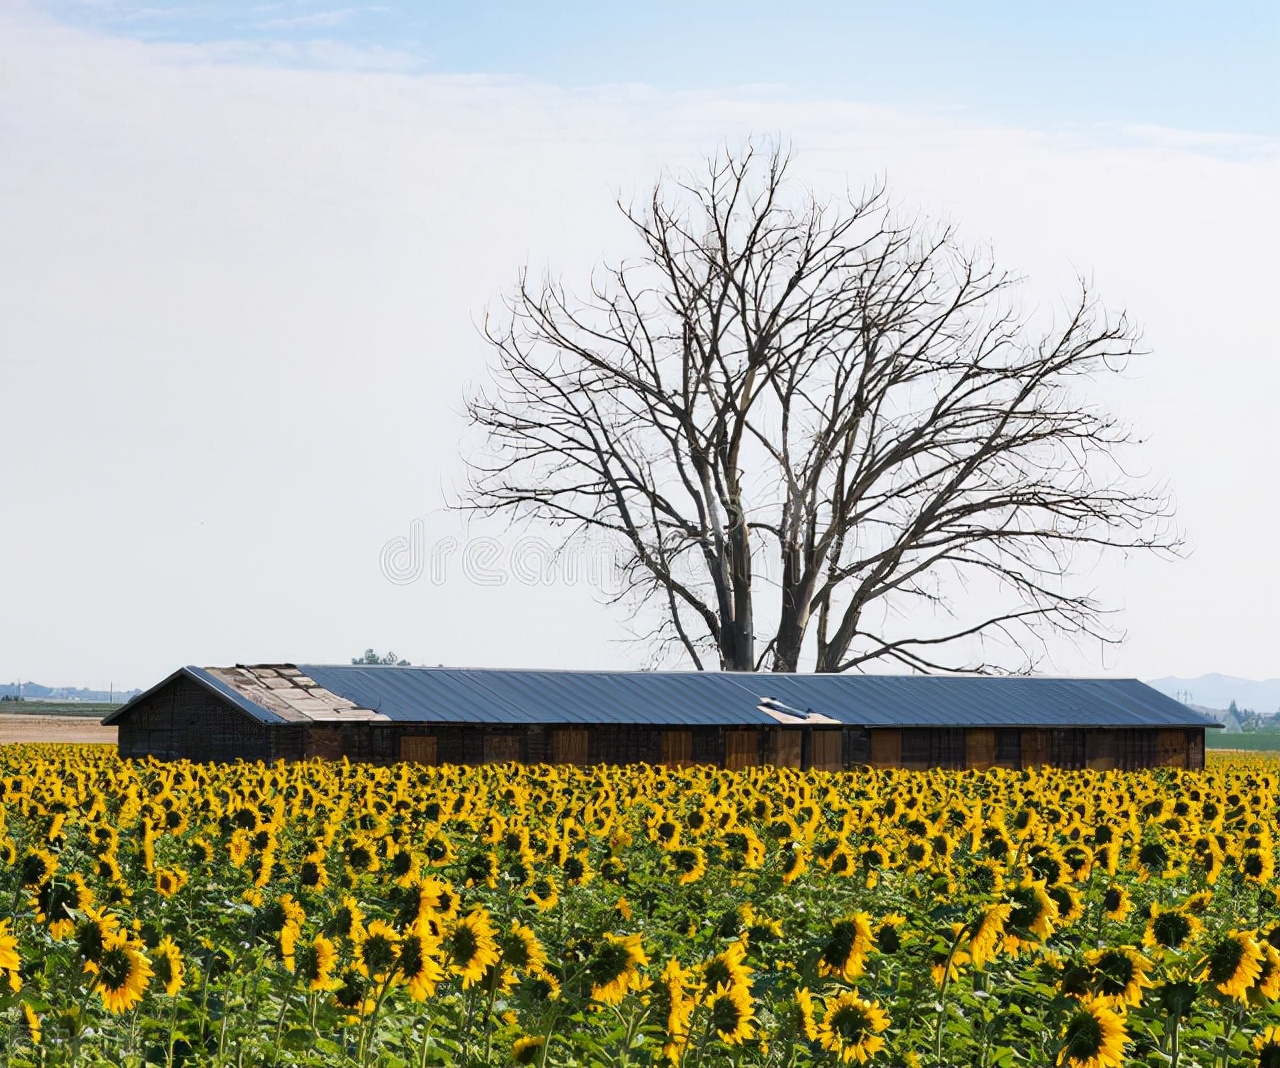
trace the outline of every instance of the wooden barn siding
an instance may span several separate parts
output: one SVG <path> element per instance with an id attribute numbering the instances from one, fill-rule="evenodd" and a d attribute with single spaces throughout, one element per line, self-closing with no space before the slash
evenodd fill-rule
<path id="1" fill-rule="evenodd" d="M 536 724 L 521 727 L 414 724 L 262 725 L 189 679 L 180 679 L 137 704 L 119 725 L 119 753 L 125 757 L 187 758 L 196 761 L 338 759 L 386 764 L 401 759 L 429 763 L 478 764 L 501 761 L 601 764 L 662 763 L 677 766 L 704 764 L 742 768 L 766 764 L 834 770 L 861 767 L 1028 768 L 1044 764 L 1061 767 L 1128 770 L 1147 767 L 1204 768 L 1204 729 L 969 729 L 763 728 L 759 729 L 663 728 L 645 726 L 559 727 Z"/>
<path id="2" fill-rule="evenodd" d="M 268 728 L 245 713 L 229 705 L 192 680 L 181 678 L 135 705 L 118 726 L 118 751 L 122 757 L 141 757 L 153 755 L 161 759 L 190 759 L 195 761 L 274 760 L 272 739 Z"/>
<path id="3" fill-rule="evenodd" d="M 813 729 L 811 734 L 809 762 L 810 767 L 816 770 L 836 771 L 843 770 L 845 766 L 843 751 L 843 731 L 839 729 Z"/>

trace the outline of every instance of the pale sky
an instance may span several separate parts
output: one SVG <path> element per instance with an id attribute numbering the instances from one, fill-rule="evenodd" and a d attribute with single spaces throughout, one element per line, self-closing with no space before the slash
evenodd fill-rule
<path id="1" fill-rule="evenodd" d="M 612 200 L 646 191 L 662 166 L 680 167 L 753 133 L 789 137 L 800 177 L 822 191 L 883 177 L 903 207 L 956 223 L 964 237 L 1029 275 L 1029 297 L 1050 307 L 1079 273 L 1143 325 L 1149 354 L 1101 398 L 1146 434 L 1140 463 L 1172 488 L 1191 553 L 1182 561 L 1122 560 L 1094 577 L 1129 638 L 1120 650 L 1058 646 L 1046 671 L 1188 677 L 1211 671 L 1257 678 L 1280 676 L 1280 364 L 1272 319 L 1280 286 L 1280 4 L 943 4 L 360 4 L 67 0 L 29 5 L 0 4 L 0 675 L 57 685 L 148 686 L 181 663 L 344 661 L 372 644 L 422 664 L 624 668 L 645 662 L 621 611 L 603 605 L 587 565 L 562 562 L 538 580 L 536 546 L 443 511 L 470 441 L 461 401 L 490 358 L 474 324 L 525 264 L 579 285 L 601 258 L 634 252 Z M 420 519 L 422 566 L 391 542 L 410 539 Z"/>

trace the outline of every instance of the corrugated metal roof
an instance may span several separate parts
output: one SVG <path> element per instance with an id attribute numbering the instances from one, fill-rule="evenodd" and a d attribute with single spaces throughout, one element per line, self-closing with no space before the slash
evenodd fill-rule
<path id="1" fill-rule="evenodd" d="M 352 707 L 339 713 L 323 708 L 326 722 L 357 718 L 430 723 L 698 726 L 773 726 L 782 714 L 801 716 L 808 713 L 849 725 L 875 727 L 1213 727 L 1219 724 L 1134 679 L 1092 679 L 657 672 L 596 672 L 329 665 L 277 665 L 246 669 L 184 668 L 103 720 L 116 723 L 129 708 L 181 674 L 191 678 L 265 724 L 282 724 L 287 720 L 226 681 L 261 676 L 268 669 L 302 675 Z M 293 702 L 302 718 L 312 718 L 301 700 Z"/>
<path id="2" fill-rule="evenodd" d="M 394 721 L 470 722 L 499 724 L 544 723 L 757 726 L 777 722 L 758 706 L 769 698 L 791 710 L 810 711 L 855 726 L 1097 726 L 1215 726 L 1215 722 L 1134 679 L 1091 679 L 769 674 L 677 672 L 601 672 L 304 665 L 300 668 L 325 688 Z"/>

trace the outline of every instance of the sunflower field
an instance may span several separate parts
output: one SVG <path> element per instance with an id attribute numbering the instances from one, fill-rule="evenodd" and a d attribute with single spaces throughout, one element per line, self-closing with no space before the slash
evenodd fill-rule
<path id="1" fill-rule="evenodd" d="M 867 771 L 840 773 L 770 769 L 378 766 L 338 763 L 204 765 L 122 761 L 106 746 L 0 747 L 0 1063 L 7 1065 L 460 1065 L 860 1066 L 1280 1066 L 1280 924 L 1275 881 L 1279 763 L 1258 755 L 1214 759 L 1206 771 Z"/>

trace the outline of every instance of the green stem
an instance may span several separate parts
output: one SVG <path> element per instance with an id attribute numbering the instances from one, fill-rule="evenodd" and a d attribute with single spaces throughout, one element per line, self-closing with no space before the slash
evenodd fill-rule
<path id="1" fill-rule="evenodd" d="M 166 1061 L 166 1068 L 173 1068 L 173 1064 L 176 1020 L 177 1014 L 177 998 L 176 995 L 171 998 L 171 1009 L 168 1030 Z"/>
<path id="2" fill-rule="evenodd" d="M 496 1002 L 498 982 L 500 973 L 500 964 L 491 966 L 492 975 L 489 986 L 488 1000 L 484 1012 L 484 1018 L 485 1038 L 483 1059 L 485 1064 L 489 1064 L 492 1044 L 494 1009 Z"/>
<path id="3" fill-rule="evenodd" d="M 951 944 L 944 966 L 944 971 L 939 993 L 939 1006 L 936 1021 L 934 1040 L 934 1055 L 935 1063 L 939 1068 L 943 1068 L 942 1055 L 942 1046 L 945 1023 L 945 998 L 950 979 L 950 973 L 953 960 L 959 945 L 965 936 L 968 930 L 967 926 L 957 933 Z"/>
<path id="4" fill-rule="evenodd" d="M 280 1047 L 284 1022 L 289 1002 L 290 992 L 287 987 L 282 994 L 280 1010 L 278 1016 L 275 1030 L 274 1049 L 272 1060 L 273 1065 L 278 1063 L 280 1058 Z"/>

